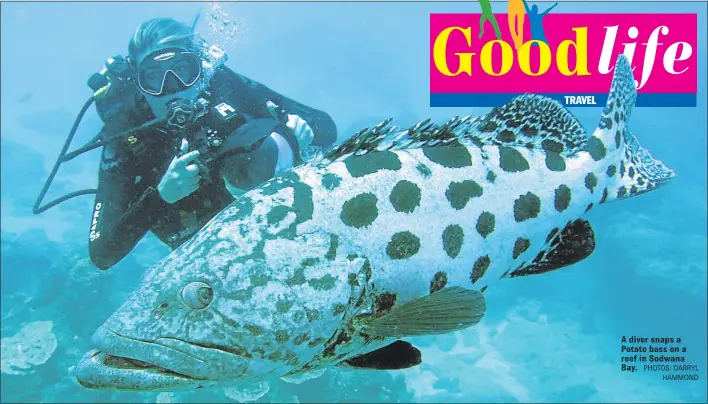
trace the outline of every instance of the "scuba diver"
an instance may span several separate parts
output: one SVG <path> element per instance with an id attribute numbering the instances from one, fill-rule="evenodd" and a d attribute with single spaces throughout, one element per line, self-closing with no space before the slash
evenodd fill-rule
<path id="1" fill-rule="evenodd" d="M 225 55 L 215 45 L 209 48 L 192 27 L 170 18 L 155 18 L 140 24 L 129 43 L 128 57 L 108 59 L 116 72 L 121 65 L 130 84 L 111 91 L 95 103 L 104 125 L 98 137 L 102 138 L 133 128 L 139 128 L 116 141 L 104 144 L 98 175 L 98 183 L 89 234 L 89 254 L 93 263 L 102 270 L 110 268 L 128 254 L 149 230 L 174 251 L 234 199 L 234 195 L 248 190 L 307 160 L 313 152 L 333 145 L 337 136 L 336 126 L 328 114 L 301 104 L 233 71 L 224 65 Z M 159 120 L 157 124 L 140 129 L 151 120 Z"/>

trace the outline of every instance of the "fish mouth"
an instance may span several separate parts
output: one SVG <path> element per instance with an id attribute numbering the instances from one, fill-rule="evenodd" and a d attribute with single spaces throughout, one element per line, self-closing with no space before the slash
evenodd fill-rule
<path id="1" fill-rule="evenodd" d="M 208 386 L 214 383 L 207 380 L 196 378 L 186 375 L 139 360 L 111 355 L 97 350 L 92 350 L 84 355 L 76 369 L 76 378 L 79 384 L 88 389 L 103 389 L 126 390 L 134 391 L 196 389 Z"/>
<path id="2" fill-rule="evenodd" d="M 158 338 L 153 341 L 139 340 L 121 335 L 104 327 L 100 327 L 92 339 L 98 348 L 85 354 L 77 366 L 76 377 L 79 384 L 90 389 L 130 390 L 134 391 L 157 390 L 163 391 L 170 390 L 193 389 L 213 385 L 226 379 L 233 379 L 243 375 L 248 367 L 248 361 L 243 357 L 216 346 L 205 346 L 180 340 L 175 338 Z"/>

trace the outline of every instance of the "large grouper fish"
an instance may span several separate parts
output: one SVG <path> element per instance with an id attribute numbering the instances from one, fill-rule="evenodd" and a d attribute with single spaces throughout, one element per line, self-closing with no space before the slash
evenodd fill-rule
<path id="1" fill-rule="evenodd" d="M 544 273 L 571 265 L 588 257 L 595 249 L 594 232 L 582 215 L 597 206 L 652 191 L 674 177 L 674 173 L 642 148 L 626 126 L 636 99 L 636 86 L 628 59 L 618 57 L 607 104 L 593 134 L 588 136 L 576 118 L 556 101 L 537 95 L 522 95 L 480 118 L 455 118 L 439 126 L 426 120 L 408 129 L 395 128 L 387 121 L 362 131 L 310 161 L 244 194 L 212 219 L 193 238 L 146 271 L 138 288 L 92 337 L 97 349 L 87 353 L 76 368 L 77 380 L 87 388 L 137 390 L 174 390 L 240 383 L 259 383 L 276 378 L 295 380 L 334 366 L 373 369 L 401 369 L 421 364 L 421 353 L 405 337 L 449 333 L 472 326 L 481 320 L 486 310 L 484 291 L 496 280 Z"/>

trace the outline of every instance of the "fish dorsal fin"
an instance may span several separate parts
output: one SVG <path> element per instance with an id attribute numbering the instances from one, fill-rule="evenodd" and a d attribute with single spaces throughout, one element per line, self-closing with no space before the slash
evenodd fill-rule
<path id="1" fill-rule="evenodd" d="M 582 126 L 574 116 L 557 101 L 540 95 L 527 94 L 515 98 L 503 106 L 497 107 L 481 118 L 466 117 L 454 117 L 442 125 L 433 124 L 430 118 L 422 121 L 410 128 L 406 129 L 391 125 L 392 118 L 386 120 L 373 127 L 361 130 L 343 142 L 313 157 L 311 162 L 315 164 L 326 164 L 337 161 L 341 161 L 351 156 L 363 155 L 372 152 L 379 151 L 413 149 L 424 147 L 439 147 L 457 143 L 468 145 L 498 145 L 536 148 L 559 153 L 564 156 L 572 156 L 586 145 L 587 136 Z"/>
<path id="2" fill-rule="evenodd" d="M 474 122 L 469 129 L 467 136 L 479 143 L 523 147 L 538 149 L 555 152 L 567 157 L 571 156 L 583 148 L 587 140 L 587 134 L 577 118 L 558 102 L 550 98 L 532 94 L 524 94 L 513 99 L 502 106 L 493 108 L 489 113 Z"/>
<path id="3" fill-rule="evenodd" d="M 341 143 L 313 158 L 312 162 L 325 164 L 337 161 L 341 161 L 351 156 L 357 156 L 377 151 L 386 151 L 450 145 L 459 141 L 459 128 L 468 127 L 473 120 L 471 115 L 463 118 L 455 117 L 442 125 L 433 124 L 429 118 L 407 129 L 391 125 L 392 117 L 373 127 L 363 129 Z"/>

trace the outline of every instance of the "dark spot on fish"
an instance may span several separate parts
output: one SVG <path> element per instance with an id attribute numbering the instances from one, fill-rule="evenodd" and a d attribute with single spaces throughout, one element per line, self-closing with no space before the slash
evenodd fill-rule
<path id="1" fill-rule="evenodd" d="M 595 161 L 602 160 L 606 155 L 606 148 L 602 140 L 597 137 L 593 135 L 594 136 L 590 136 L 586 144 L 585 149 Z"/>
<path id="2" fill-rule="evenodd" d="M 293 316 L 293 321 L 297 322 L 295 323 L 300 323 L 305 321 L 306 317 L 305 313 L 302 311 L 296 311 L 294 315 Z"/>
<path id="3" fill-rule="evenodd" d="M 513 250 L 513 259 L 516 259 L 530 247 L 530 240 L 527 239 L 522 237 L 519 237 L 515 242 Z"/>
<path id="4" fill-rule="evenodd" d="M 493 171 L 489 170 L 491 171 L 487 171 L 487 173 L 486 178 L 488 182 L 493 183 L 494 183 L 496 178 L 496 174 Z"/>
<path id="5" fill-rule="evenodd" d="M 636 185 L 632 185 L 630 189 L 630 194 L 632 194 L 632 195 L 637 193 L 638 189 Z"/>
<path id="6" fill-rule="evenodd" d="M 593 203 L 590 203 L 585 210 L 586 213 L 592 209 L 593 205 Z"/>
<path id="7" fill-rule="evenodd" d="M 626 188 L 624 186 L 620 186 L 622 187 L 619 187 L 618 192 L 617 191 L 618 198 L 621 198 L 625 196 L 627 192 Z"/>
<path id="8" fill-rule="evenodd" d="M 616 174 L 617 169 L 615 165 L 609 165 L 606 172 L 607 176 L 612 177 Z"/>
<path id="9" fill-rule="evenodd" d="M 286 280 L 286 284 L 289 286 L 295 286 L 305 284 L 307 281 L 304 275 L 304 266 L 300 266 L 302 267 L 295 268 L 293 276 Z"/>
<path id="10" fill-rule="evenodd" d="M 281 313 L 287 313 L 291 309 L 294 304 L 294 302 L 289 300 L 279 300 L 276 304 L 276 309 Z"/>
<path id="11" fill-rule="evenodd" d="M 265 331 L 262 327 L 255 325 L 249 324 L 245 324 L 243 327 L 252 334 L 256 336 L 262 335 Z"/>
<path id="12" fill-rule="evenodd" d="M 307 318 L 310 322 L 315 321 L 321 319 L 321 314 L 318 310 L 314 309 L 305 309 L 306 311 Z"/>
<path id="13" fill-rule="evenodd" d="M 355 273 L 349 273 L 348 276 L 348 284 L 353 287 L 360 286 L 357 276 Z"/>
<path id="14" fill-rule="evenodd" d="M 602 129 L 612 129 L 613 126 L 612 121 L 611 119 L 607 117 L 602 117 L 598 126 Z"/>
<path id="15" fill-rule="evenodd" d="M 277 224 L 282 221 L 291 210 L 289 207 L 279 205 L 272 208 L 268 213 L 266 218 L 269 225 Z"/>
<path id="16" fill-rule="evenodd" d="M 282 189 L 289 188 L 293 188 L 293 207 L 288 209 L 296 214 L 296 220 L 290 230 L 294 230 L 293 226 L 304 222 L 311 219 L 314 209 L 314 205 L 312 199 L 312 190 L 310 186 L 300 181 L 300 177 L 293 171 L 289 171 L 281 176 L 274 182 L 269 183 L 269 186 L 262 189 L 262 193 L 267 196 L 273 195 Z"/>
<path id="17" fill-rule="evenodd" d="M 505 130 L 500 131 L 496 138 L 498 141 L 506 143 L 514 142 L 516 140 L 515 136 L 513 132 L 505 129 Z"/>
<path id="18" fill-rule="evenodd" d="M 566 168 L 566 164 L 564 158 L 560 154 L 552 152 L 547 152 L 545 162 L 548 169 L 555 172 L 563 172 Z"/>
<path id="19" fill-rule="evenodd" d="M 403 231 L 394 234 L 388 244 L 386 251 L 389 257 L 396 260 L 409 258 L 416 254 L 420 249 L 420 239 L 412 233 L 408 231 Z"/>
<path id="20" fill-rule="evenodd" d="M 422 150 L 424 155 L 431 161 L 447 168 L 459 168 L 471 166 L 472 162 L 471 155 L 467 149 L 467 148 L 457 142 L 446 146 L 423 147 Z"/>
<path id="21" fill-rule="evenodd" d="M 302 334 L 300 335 L 299 335 L 293 339 L 293 344 L 296 345 L 300 345 L 304 343 L 304 342 L 308 340 L 309 336 L 308 334 Z"/>
<path id="22" fill-rule="evenodd" d="M 275 351 L 268 356 L 268 359 L 272 361 L 277 361 L 282 358 L 282 353 L 278 351 Z"/>
<path id="23" fill-rule="evenodd" d="M 318 260 L 320 259 L 311 257 L 309 258 L 304 258 L 301 264 L 304 267 L 310 267 L 315 265 L 320 261 Z"/>
<path id="24" fill-rule="evenodd" d="M 351 227 L 360 228 L 371 225 L 378 216 L 377 197 L 371 193 L 362 193 L 347 201 L 343 205 L 340 217 L 344 224 Z"/>
<path id="25" fill-rule="evenodd" d="M 636 172 L 633 166 L 630 166 L 628 170 L 628 175 L 630 178 L 634 178 Z"/>
<path id="26" fill-rule="evenodd" d="M 514 217 L 517 222 L 522 222 L 529 219 L 537 217 L 540 212 L 541 204 L 540 198 L 533 193 L 527 192 L 526 194 L 522 195 L 514 201 Z"/>
<path id="27" fill-rule="evenodd" d="M 390 151 L 376 151 L 374 152 L 370 152 L 363 155 L 351 156 L 344 161 L 348 171 L 352 176 L 356 178 L 375 173 L 381 170 L 399 170 L 402 166 L 400 160 L 396 154 Z"/>
<path id="28" fill-rule="evenodd" d="M 330 233 L 330 243 L 328 251 L 325 256 L 325 258 L 329 260 L 333 260 L 336 258 L 337 248 L 338 248 L 339 236 L 336 234 Z"/>
<path id="29" fill-rule="evenodd" d="M 485 238 L 494 231 L 495 227 L 495 217 L 492 213 L 484 211 L 478 217 L 476 225 L 476 229 L 481 236 Z"/>
<path id="30" fill-rule="evenodd" d="M 421 175 L 426 179 L 431 177 L 432 173 L 430 169 L 425 165 L 421 163 L 416 164 L 416 168 Z"/>
<path id="31" fill-rule="evenodd" d="M 480 257 L 475 261 L 472 272 L 470 277 L 472 284 L 476 283 L 480 279 L 483 277 L 490 265 L 490 260 L 489 256 L 484 256 Z"/>
<path id="32" fill-rule="evenodd" d="M 538 133 L 538 129 L 535 127 L 528 125 L 523 125 L 521 128 L 521 132 L 526 136 L 530 138 L 532 138 L 536 137 Z"/>
<path id="33" fill-rule="evenodd" d="M 605 203 L 608 197 L 608 190 L 606 187 L 603 191 L 603 194 L 601 200 L 600 198 L 599 204 Z"/>
<path id="34" fill-rule="evenodd" d="M 332 313 L 332 316 L 337 316 L 344 313 L 346 310 L 346 305 L 339 303 L 334 305 Z"/>
<path id="35" fill-rule="evenodd" d="M 335 174 L 329 173 L 323 175 L 322 180 L 322 185 L 325 189 L 329 190 L 333 190 L 339 186 L 341 182 L 341 178 Z"/>
<path id="36" fill-rule="evenodd" d="M 621 144 L 621 133 L 618 129 L 615 135 L 615 140 L 616 148 L 619 148 Z"/>
<path id="37" fill-rule="evenodd" d="M 510 172 L 520 172 L 530 169 L 528 162 L 518 150 L 511 147 L 499 146 L 500 160 L 500 166 L 503 171 Z"/>
<path id="38" fill-rule="evenodd" d="M 596 187 L 598 181 L 596 175 L 595 177 L 594 173 L 590 173 L 586 175 L 585 180 L 585 187 L 592 192 L 594 192 L 594 188 Z"/>
<path id="39" fill-rule="evenodd" d="M 364 271 L 365 276 L 365 280 L 368 282 L 370 280 L 372 275 L 372 271 L 371 266 L 369 260 L 366 260 L 363 265 L 362 267 Z"/>
<path id="40" fill-rule="evenodd" d="M 397 295 L 393 293 L 388 292 L 384 292 L 376 297 L 372 309 L 372 313 L 377 316 L 384 314 L 392 309 L 395 304 L 397 299 Z"/>
<path id="41" fill-rule="evenodd" d="M 320 291 L 324 291 L 332 289 L 334 287 L 336 279 L 329 274 L 325 274 L 325 275 L 318 279 L 309 279 L 308 284 L 314 289 Z"/>
<path id="42" fill-rule="evenodd" d="M 620 164 L 620 168 L 619 172 L 620 176 L 624 176 L 625 170 L 625 166 L 624 161 L 621 161 Z"/>
<path id="43" fill-rule="evenodd" d="M 480 292 L 483 293 L 485 292 L 488 287 L 486 284 L 485 286 L 480 289 Z"/>
<path id="44" fill-rule="evenodd" d="M 421 189 L 415 184 L 406 180 L 400 180 L 393 188 L 390 195 L 390 201 L 396 211 L 407 213 L 411 213 L 420 205 L 421 197 Z"/>
<path id="45" fill-rule="evenodd" d="M 571 192 L 570 188 L 565 185 L 560 185 L 555 191 L 554 204 L 555 208 L 558 212 L 562 212 L 568 208 L 571 200 Z"/>
<path id="46" fill-rule="evenodd" d="M 476 182 L 472 180 L 466 180 L 462 182 L 451 182 L 447 189 L 445 194 L 448 201 L 449 201 L 453 208 L 459 210 L 463 209 L 471 198 L 480 197 L 483 193 L 483 188 Z"/>
<path id="47" fill-rule="evenodd" d="M 488 120 L 484 122 L 484 123 L 480 125 L 478 129 L 482 132 L 491 132 L 495 131 L 498 127 L 498 125 L 492 120 Z"/>
<path id="48" fill-rule="evenodd" d="M 290 366 L 297 366 L 299 363 L 299 359 L 295 353 L 288 351 L 286 354 L 284 359 L 288 362 L 285 363 Z"/>
<path id="49" fill-rule="evenodd" d="M 564 147 L 562 143 L 555 141 L 551 139 L 544 139 L 541 143 L 542 148 L 547 152 L 561 153 L 564 149 Z"/>
<path id="50" fill-rule="evenodd" d="M 438 271 L 434 276 L 430 284 L 430 294 L 434 293 L 444 288 L 448 282 L 448 278 L 446 272 Z"/>
<path id="51" fill-rule="evenodd" d="M 458 225 L 450 225 L 445 228 L 442 235 L 443 247 L 448 256 L 452 258 L 456 258 L 459 254 L 464 240 L 464 233 L 462 228 Z"/>
<path id="52" fill-rule="evenodd" d="M 281 344 L 286 342 L 289 341 L 290 337 L 287 331 L 279 330 L 275 332 L 275 338 L 277 343 Z"/>
<path id="53" fill-rule="evenodd" d="M 268 282 L 272 279 L 270 276 L 266 275 L 250 275 L 249 278 L 251 285 L 251 286 L 256 287 L 264 286 L 268 284 Z"/>
<path id="54" fill-rule="evenodd" d="M 325 338 L 320 337 L 313 340 L 308 343 L 308 347 L 312 348 L 316 346 L 325 342 L 326 341 Z"/>

